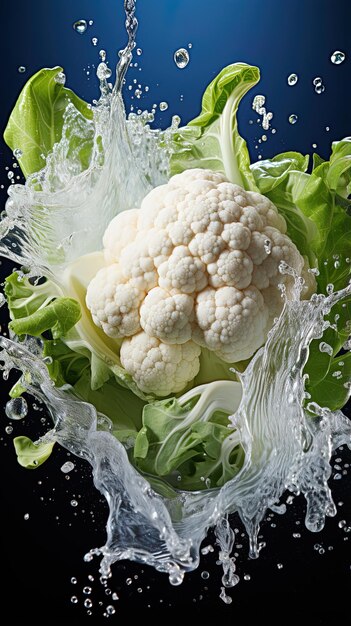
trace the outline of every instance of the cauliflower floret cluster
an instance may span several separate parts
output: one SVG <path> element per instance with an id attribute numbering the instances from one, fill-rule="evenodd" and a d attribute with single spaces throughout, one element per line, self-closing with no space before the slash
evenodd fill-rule
<path id="1" fill-rule="evenodd" d="M 280 274 L 279 265 L 283 261 L 301 275 L 305 272 L 304 260 L 286 233 L 286 223 L 273 204 L 259 193 L 247 191 L 227 181 L 222 174 L 202 169 L 191 169 L 172 177 L 168 183 L 152 190 L 144 199 L 140 208 L 121 213 L 112 220 L 105 233 L 103 241 L 106 266 L 98 272 L 88 286 L 86 301 L 95 324 L 112 338 L 123 338 L 120 355 L 122 365 L 132 376 L 142 391 L 162 396 L 182 390 L 198 373 L 201 347 L 206 347 L 227 363 L 248 359 L 264 342 L 274 319 L 283 307 L 277 285 L 284 282 L 287 291 L 291 288 L 292 276 Z"/>

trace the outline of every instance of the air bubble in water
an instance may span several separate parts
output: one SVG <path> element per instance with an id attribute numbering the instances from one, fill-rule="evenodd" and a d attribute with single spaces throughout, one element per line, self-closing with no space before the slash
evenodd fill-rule
<path id="1" fill-rule="evenodd" d="M 95 46 L 97 45 L 98 41 L 99 40 L 95 37 L 94 36 L 91 40 L 92 44 Z"/>
<path id="2" fill-rule="evenodd" d="M 77 584 L 77 578 L 75 577 L 71 577 L 71 584 Z"/>
<path id="3" fill-rule="evenodd" d="M 338 65 L 344 62 L 346 56 L 344 52 L 336 50 L 338 51 L 334 51 L 331 56 L 330 59 L 332 63 Z"/>
<path id="4" fill-rule="evenodd" d="M 54 78 L 55 82 L 59 84 L 64 85 L 66 81 L 66 76 L 63 72 L 59 72 Z"/>
<path id="5" fill-rule="evenodd" d="M 141 56 L 142 53 L 142 49 L 141 48 L 137 48 L 136 53 L 138 56 Z"/>
<path id="6" fill-rule="evenodd" d="M 24 66 L 19 66 L 18 68 L 18 72 L 21 73 L 25 73 L 26 71 L 26 67 Z"/>
<path id="7" fill-rule="evenodd" d="M 208 571 L 202 571 L 201 574 L 201 578 L 205 580 L 209 578 L 210 575 Z"/>
<path id="8" fill-rule="evenodd" d="M 82 34 L 87 30 L 87 25 L 88 27 L 86 20 L 78 20 L 73 24 L 73 28 L 77 33 Z"/>
<path id="9" fill-rule="evenodd" d="M 74 604 L 77 604 L 78 603 L 78 599 L 77 596 L 72 596 L 71 598 L 71 602 Z"/>
<path id="10" fill-rule="evenodd" d="M 5 412 L 8 418 L 15 420 L 20 420 L 26 417 L 28 411 L 28 407 L 27 403 L 25 399 L 21 397 L 17 398 L 14 398 L 8 401 L 5 408 Z"/>
<path id="11" fill-rule="evenodd" d="M 298 121 L 298 116 L 295 114 L 291 114 L 288 119 L 289 123 L 293 125 L 294 124 Z"/>
<path id="12" fill-rule="evenodd" d="M 320 85 L 324 82 L 323 81 L 321 77 L 315 77 L 313 80 L 313 85 L 316 86 Z"/>
<path id="13" fill-rule="evenodd" d="M 29 517 L 29 513 L 25 513 L 24 516 L 24 520 L 27 521 L 28 520 L 30 516 Z"/>
<path id="14" fill-rule="evenodd" d="M 93 605 L 92 601 L 89 598 L 84 601 L 84 607 L 87 608 L 91 608 Z"/>
<path id="15" fill-rule="evenodd" d="M 325 90 L 325 86 L 323 84 L 319 84 L 315 86 L 315 92 L 318 94 L 320 94 L 324 92 Z"/>
<path id="16" fill-rule="evenodd" d="M 323 341 L 321 343 L 320 341 L 319 348 L 320 352 L 325 353 L 326 353 L 331 356 L 333 355 L 333 350 L 332 346 Z"/>
<path id="17" fill-rule="evenodd" d="M 19 148 L 17 148 L 13 150 L 13 155 L 16 159 L 20 159 L 23 155 L 22 149 L 21 151 Z"/>
<path id="18" fill-rule="evenodd" d="M 13 431 L 13 427 L 9 425 L 10 426 L 6 426 L 5 429 L 6 434 L 11 434 Z"/>
<path id="19" fill-rule="evenodd" d="M 75 467 L 73 463 L 69 461 L 67 462 L 65 462 L 60 468 L 63 473 L 66 474 L 72 471 L 74 468 Z"/>
<path id="20" fill-rule="evenodd" d="M 184 48 L 179 48 L 181 49 L 176 50 L 174 54 L 174 61 L 178 68 L 182 69 L 186 67 L 188 64 L 190 59 L 188 51 Z"/>
<path id="21" fill-rule="evenodd" d="M 298 75 L 294 73 L 289 75 L 287 81 L 289 86 L 295 86 L 298 81 Z"/>
<path id="22" fill-rule="evenodd" d="M 168 103 L 164 101 L 162 102 L 160 102 L 159 107 L 161 111 L 164 111 L 168 109 Z"/>
<path id="23" fill-rule="evenodd" d="M 92 591 L 92 588 L 88 586 L 85 586 L 83 589 L 83 593 L 86 595 L 90 595 Z"/>
<path id="24" fill-rule="evenodd" d="M 72 499 L 70 503 L 72 507 L 77 507 L 78 505 L 78 504 L 77 500 L 73 499 Z"/>
<path id="25" fill-rule="evenodd" d="M 106 607 L 106 611 L 107 615 L 111 615 L 115 614 L 116 611 L 113 605 L 110 605 Z"/>

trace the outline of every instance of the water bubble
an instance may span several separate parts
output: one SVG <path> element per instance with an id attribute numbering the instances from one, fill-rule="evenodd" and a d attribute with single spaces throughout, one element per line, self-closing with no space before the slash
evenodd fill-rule
<path id="1" fill-rule="evenodd" d="M 72 596 L 71 599 L 71 603 L 76 604 L 78 603 L 78 599 L 77 596 Z"/>
<path id="2" fill-rule="evenodd" d="M 132 584 L 132 580 L 131 578 L 127 578 L 126 581 L 126 583 L 128 586 Z"/>
<path id="3" fill-rule="evenodd" d="M 315 86 L 315 92 L 318 94 L 320 94 L 324 92 L 325 90 L 325 86 L 323 84 L 319 84 Z"/>
<path id="4" fill-rule="evenodd" d="M 26 417 L 28 411 L 28 407 L 27 403 L 25 399 L 21 397 L 17 398 L 14 398 L 8 401 L 5 408 L 5 412 L 8 418 L 15 420 L 20 420 Z"/>
<path id="5" fill-rule="evenodd" d="M 26 67 L 24 66 L 19 66 L 18 68 L 18 72 L 21 73 L 25 73 L 26 71 Z"/>
<path id="6" fill-rule="evenodd" d="M 221 587 L 221 591 L 219 596 L 222 601 L 226 604 L 231 604 L 232 602 L 232 598 L 226 594 L 225 588 L 223 587 Z"/>
<path id="7" fill-rule="evenodd" d="M 17 148 L 13 150 L 13 155 L 16 159 L 20 159 L 23 155 L 22 149 L 21 151 L 19 148 Z"/>
<path id="8" fill-rule="evenodd" d="M 77 584 L 77 578 L 75 577 L 71 577 L 71 581 L 70 579 L 71 584 Z"/>
<path id="9" fill-rule="evenodd" d="M 289 86 L 294 86 L 298 81 L 298 75 L 294 73 L 293 73 L 289 75 L 287 81 Z"/>
<path id="10" fill-rule="evenodd" d="M 267 255 L 271 254 L 272 247 L 272 243 L 270 239 L 266 238 L 264 242 L 264 249 Z"/>
<path id="11" fill-rule="evenodd" d="M 180 48 L 174 52 L 174 61 L 178 68 L 182 69 L 185 68 L 188 64 L 190 59 L 188 51 L 184 48 Z"/>
<path id="12" fill-rule="evenodd" d="M 74 469 L 75 465 L 72 462 L 68 461 L 69 462 L 65 462 L 60 468 L 63 473 L 66 474 L 70 472 Z"/>
<path id="13" fill-rule="evenodd" d="M 27 521 L 28 520 L 30 516 L 29 517 L 29 513 L 25 513 L 24 516 L 24 520 Z"/>
<path id="14" fill-rule="evenodd" d="M 91 39 L 92 44 L 95 46 L 96 46 L 98 42 L 98 38 L 94 37 Z"/>
<path id="15" fill-rule="evenodd" d="M 205 580 L 209 578 L 210 576 L 209 572 L 208 571 L 205 571 L 201 572 L 201 578 Z"/>
<path id="16" fill-rule="evenodd" d="M 323 83 L 323 81 L 321 77 L 315 77 L 312 82 L 313 82 L 314 87 L 315 86 L 322 85 Z"/>
<path id="17" fill-rule="evenodd" d="M 245 574 L 243 577 L 244 580 L 247 581 L 251 580 L 251 576 L 249 574 Z"/>
<path id="18" fill-rule="evenodd" d="M 282 569 L 283 568 L 283 564 L 281 563 L 277 563 L 277 567 L 278 569 Z"/>
<path id="19" fill-rule="evenodd" d="M 334 51 L 331 56 L 330 59 L 332 63 L 338 65 L 344 62 L 346 56 L 344 52 L 340 51 L 336 50 L 338 51 Z"/>
<path id="20" fill-rule="evenodd" d="M 325 353 L 326 353 L 331 356 L 333 355 L 333 350 L 332 346 L 331 346 L 325 342 L 321 341 L 323 342 L 320 342 L 319 347 L 320 352 Z"/>
<path id="21" fill-rule="evenodd" d="M 261 140 L 265 142 L 266 140 L 267 142 L 267 137 L 264 133 L 261 138 Z"/>
<path id="22" fill-rule="evenodd" d="M 12 180 L 14 176 L 14 172 L 10 170 L 7 175 L 8 179 Z"/>
<path id="23" fill-rule="evenodd" d="M 114 606 L 112 605 L 110 605 L 106 607 L 106 612 L 108 615 L 112 615 L 115 614 L 116 611 Z"/>
<path id="24" fill-rule="evenodd" d="M 136 89 L 134 93 L 137 98 L 139 99 L 141 96 L 142 95 L 142 91 L 140 89 Z"/>
<path id="25" fill-rule="evenodd" d="M 88 586 L 85 586 L 83 589 L 83 593 L 86 595 L 90 595 L 92 591 L 92 588 Z"/>
<path id="26" fill-rule="evenodd" d="M 115 601 L 119 599 L 119 597 L 117 593 L 115 592 L 113 592 L 112 597 L 113 600 Z"/>
<path id="27" fill-rule="evenodd" d="M 70 503 L 72 507 L 77 507 L 78 505 L 78 504 L 77 500 L 73 499 L 72 499 Z"/>
<path id="28" fill-rule="evenodd" d="M 98 65 L 96 74 L 99 80 L 105 80 L 111 77 L 112 73 L 112 70 L 103 62 L 102 62 Z"/>
<path id="29" fill-rule="evenodd" d="M 346 525 L 346 520 L 340 520 L 338 523 L 339 528 L 344 528 Z"/>
<path id="30" fill-rule="evenodd" d="M 102 48 L 99 52 L 100 59 L 104 62 L 106 59 L 106 51 L 103 49 Z"/>
<path id="31" fill-rule="evenodd" d="M 142 50 L 141 48 L 137 48 L 136 53 L 138 56 L 141 56 L 143 51 Z"/>
<path id="32" fill-rule="evenodd" d="M 54 78 L 55 82 L 62 85 L 65 85 L 66 80 L 66 76 L 63 72 L 59 72 Z"/>
<path id="33" fill-rule="evenodd" d="M 164 111 L 168 109 L 168 103 L 164 101 L 162 102 L 160 102 L 159 107 L 161 111 Z"/>
<path id="34" fill-rule="evenodd" d="M 291 114 L 288 119 L 289 123 L 291 124 L 295 124 L 298 120 L 298 116 L 295 114 Z"/>
<path id="35" fill-rule="evenodd" d="M 88 598 L 84 602 L 84 607 L 87 608 L 91 608 L 93 605 L 92 600 Z"/>
<path id="36" fill-rule="evenodd" d="M 74 21 L 73 28 L 77 33 L 82 34 L 87 30 L 87 25 L 88 27 L 86 20 L 79 20 L 75 22 Z"/>
<path id="37" fill-rule="evenodd" d="M 8 434 L 11 434 L 13 431 L 13 427 L 9 425 L 10 426 L 6 426 L 5 428 L 5 432 Z"/>

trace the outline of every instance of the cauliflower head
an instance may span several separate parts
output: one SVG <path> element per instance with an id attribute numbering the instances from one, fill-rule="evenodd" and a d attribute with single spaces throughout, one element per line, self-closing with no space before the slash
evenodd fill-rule
<path id="1" fill-rule="evenodd" d="M 250 358 L 265 341 L 274 320 L 284 305 L 277 285 L 284 284 L 288 296 L 293 284 L 293 276 L 279 272 L 279 266 L 282 261 L 306 278 L 306 284 L 312 289 L 313 275 L 307 273 L 304 260 L 286 233 L 286 222 L 269 199 L 259 193 L 248 191 L 227 181 L 222 174 L 203 169 L 190 169 L 174 176 L 167 183 L 152 190 L 144 199 L 139 210 L 135 209 L 118 214 L 108 226 L 103 241 L 106 266 L 99 270 L 88 286 L 86 302 L 95 324 L 111 337 L 122 339 L 120 357 L 123 367 L 130 373 L 141 390 L 163 396 L 183 390 L 199 371 L 201 346 L 211 350 L 223 361 L 231 363 Z"/>

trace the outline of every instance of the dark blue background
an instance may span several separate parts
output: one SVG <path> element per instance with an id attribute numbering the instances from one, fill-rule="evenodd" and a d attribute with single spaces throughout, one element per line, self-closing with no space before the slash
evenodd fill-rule
<path id="1" fill-rule="evenodd" d="M 318 144 L 317 152 L 328 157 L 331 141 L 351 134 L 350 98 L 351 52 L 351 1 L 334 0 L 138 0 L 137 15 L 140 22 L 137 41 L 144 54 L 134 58 L 142 69 L 133 68 L 128 75 L 127 85 L 135 78 L 151 89 L 139 100 L 130 100 L 130 91 L 126 91 L 127 110 L 132 105 L 145 108 L 161 101 L 169 102 L 168 110 L 157 115 L 157 123 L 166 126 L 175 112 L 186 122 L 198 113 L 203 89 L 224 65 L 237 61 L 244 61 L 261 67 L 262 81 L 243 102 L 240 112 L 241 134 L 247 138 L 253 160 L 259 154 L 268 157 L 285 150 L 313 151 L 312 143 Z M 82 587 L 95 566 L 83 564 L 82 556 L 90 547 L 104 543 L 104 507 L 91 485 L 88 468 L 84 467 L 85 481 L 78 470 L 67 483 L 59 469 L 67 458 L 64 452 L 57 450 L 48 464 L 32 473 L 21 469 L 16 463 L 10 437 L 2 433 L 8 420 L 2 415 L 1 475 L 2 525 L 2 571 L 5 576 L 0 613 L 12 612 L 3 623 L 32 625 L 77 622 L 106 623 L 103 618 L 86 617 L 81 600 L 78 607 L 71 606 L 69 599 L 73 592 L 82 595 Z M 166 577 L 128 563 L 115 569 L 114 586 L 120 594 L 119 615 L 129 609 L 134 618 L 141 608 L 146 619 L 163 614 L 169 620 L 179 608 L 184 610 L 183 621 L 197 614 L 201 619 L 212 606 L 222 618 L 241 619 L 274 622 L 270 606 L 284 602 L 284 616 L 298 619 L 303 624 L 313 614 L 311 625 L 328 623 L 328 614 L 333 611 L 334 618 L 349 613 L 345 591 L 349 586 L 350 542 L 346 541 L 335 520 L 327 520 L 326 532 L 316 536 L 301 530 L 304 503 L 299 500 L 275 529 L 265 523 L 264 536 L 268 546 L 257 562 L 243 563 L 240 573 L 250 573 L 252 580 L 231 591 L 234 603 L 228 608 L 218 600 L 220 571 L 213 558 L 205 559 L 204 567 L 212 574 L 208 582 L 201 579 L 199 571 L 188 577 L 182 587 L 175 589 L 169 587 Z M 44 66 L 62 65 L 67 75 L 67 84 L 88 101 L 99 96 L 93 65 L 99 63 L 98 50 L 106 49 L 111 67 L 115 65 L 118 51 L 126 42 L 122 0 L 31 0 L 12 3 L 3 1 L 0 8 L 1 107 L 0 128 L 4 128 L 14 102 L 29 76 Z M 251 109 L 252 95 L 262 93 L 266 96 L 268 109 L 274 112 L 272 126 L 278 130 L 256 149 L 257 140 L 263 133 Z M 181 71 L 174 65 L 173 54 L 178 47 L 185 47 L 192 42 L 189 65 Z M 0 183 L 8 182 L 5 167 L 12 164 L 11 152 L 1 143 Z M 336 501 L 348 501 L 347 481 L 334 481 Z M 79 36 L 72 28 L 73 22 L 81 18 L 94 21 L 85 34 Z M 346 61 L 338 67 L 330 63 L 330 55 L 336 48 L 346 53 Z M 326 89 L 320 96 L 313 91 L 312 78 L 322 75 Z M 73 511 L 69 501 L 77 493 L 83 496 L 77 511 Z M 295 87 L 287 86 L 287 76 L 294 72 L 300 76 Z M 313 547 L 317 541 L 327 548 L 324 556 L 317 555 Z M 95 527 L 81 510 L 95 510 Z M 134 574 L 140 577 L 131 587 L 125 585 L 126 578 Z M 72 575 L 79 575 L 78 589 L 71 586 L 69 580 Z M 298 114 L 298 122 L 293 126 L 288 123 L 290 113 Z M 345 504 L 340 517 L 350 517 L 350 507 Z M 104 593 L 95 589 L 95 607 Z M 6 390 L 1 381 L 1 403 L 5 402 Z M 21 434 L 22 424 L 14 424 L 14 434 Z M 297 530 L 303 534 L 299 541 L 291 537 Z M 23 75 L 16 70 L 21 64 L 27 68 Z M 28 510 L 31 519 L 24 523 L 23 516 Z M 283 562 L 285 568 L 278 572 L 277 562 Z M 99 41 L 95 48 L 90 41 L 95 36 Z M 143 595 L 135 590 L 140 583 Z"/>

